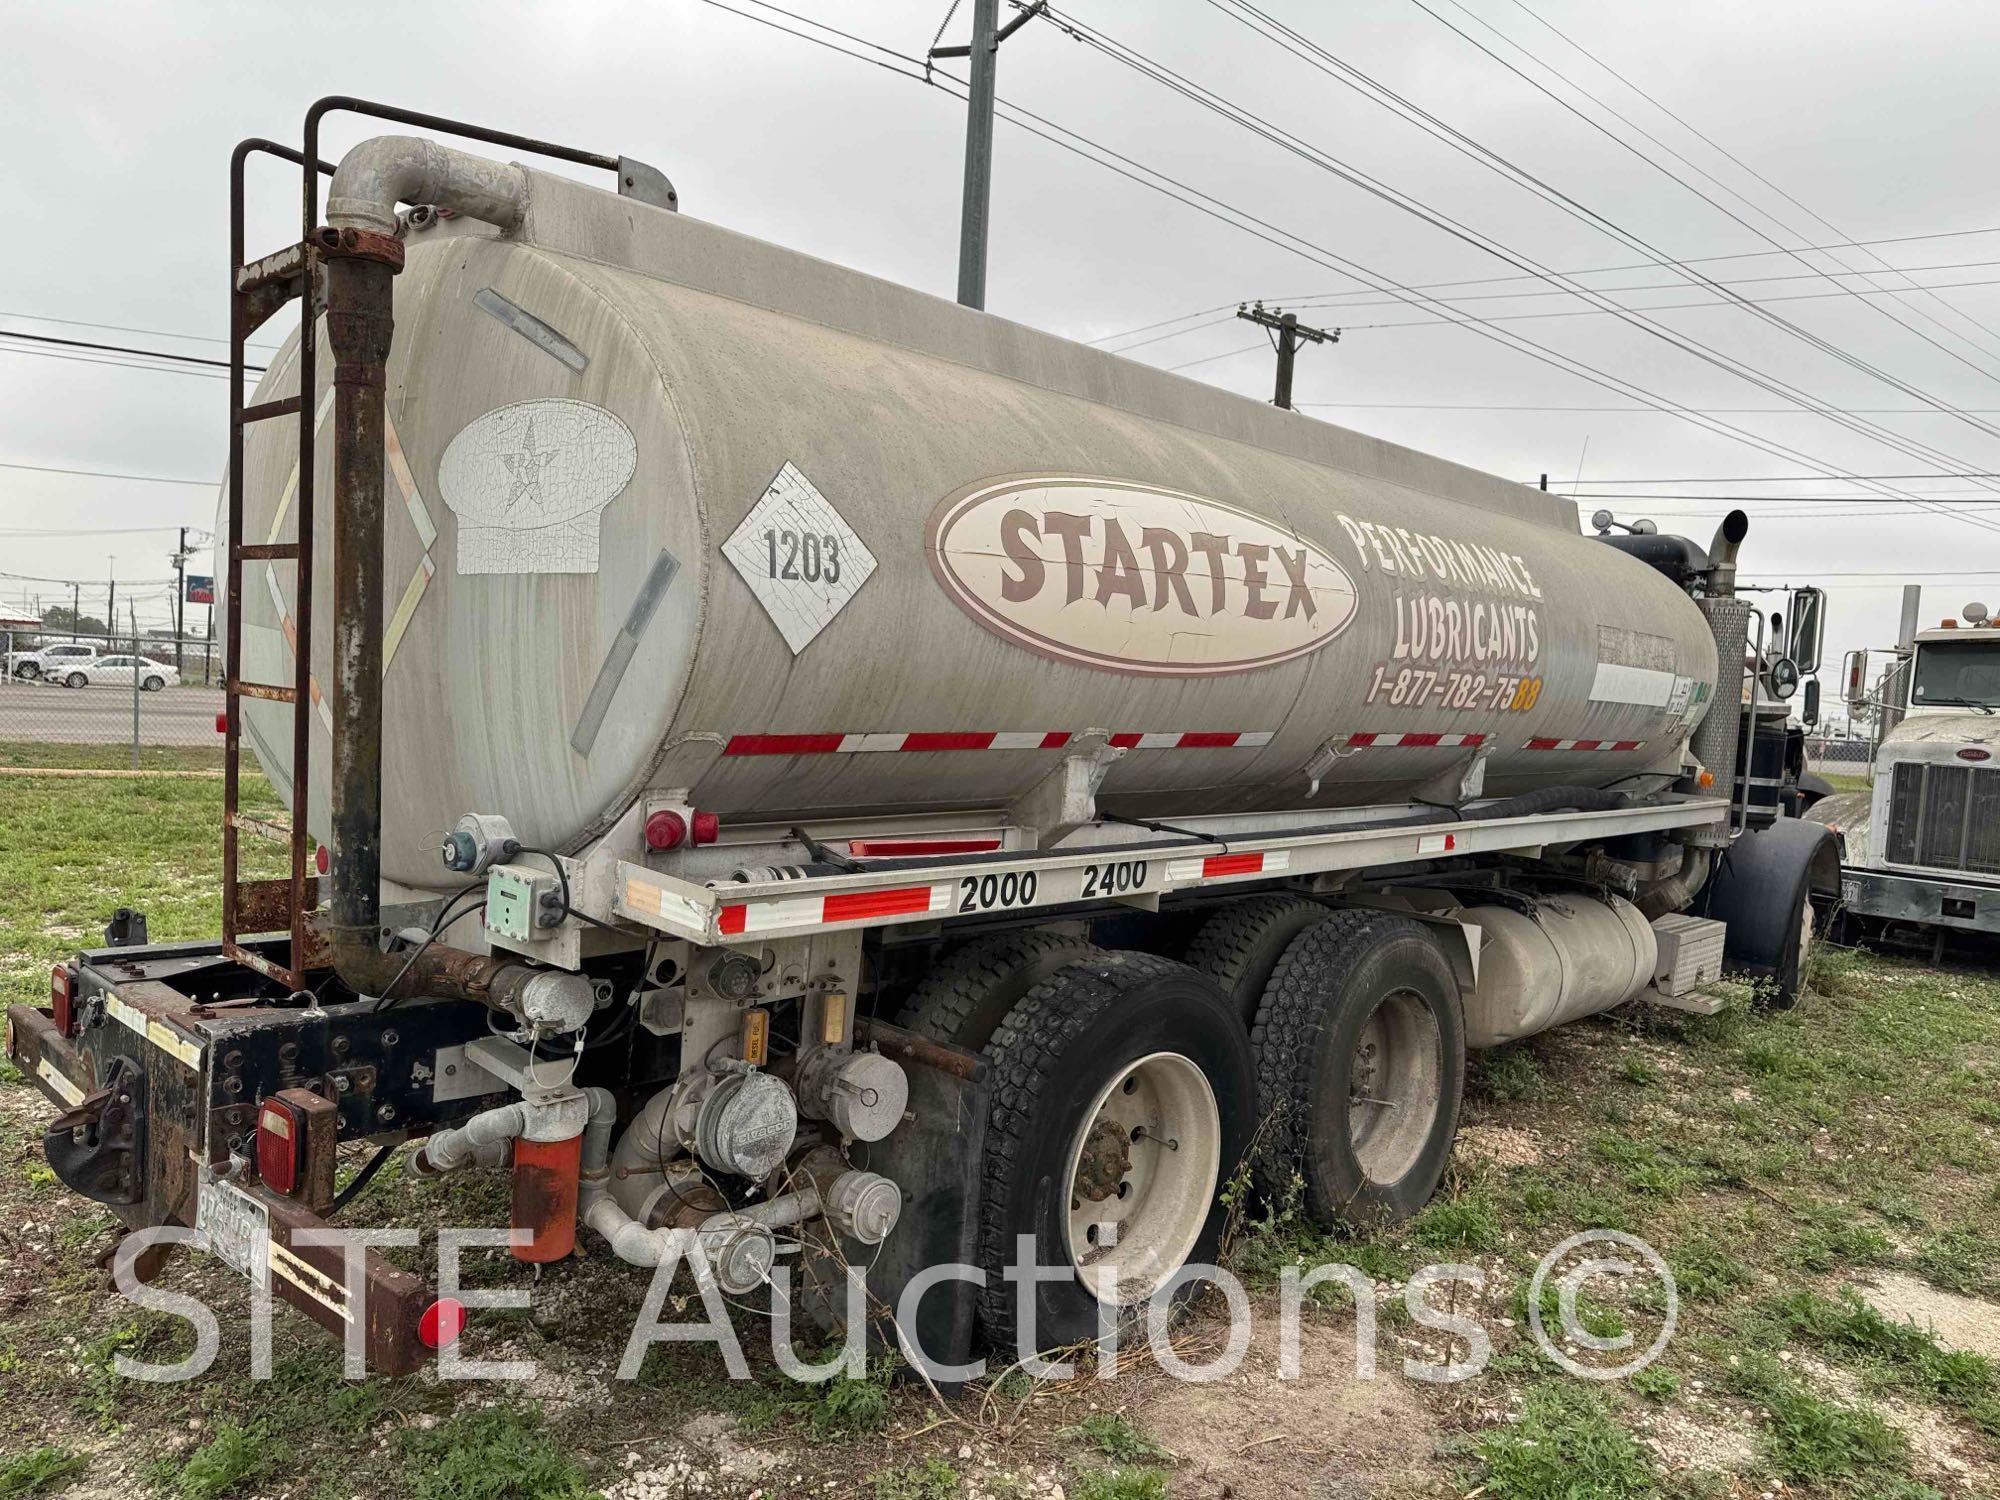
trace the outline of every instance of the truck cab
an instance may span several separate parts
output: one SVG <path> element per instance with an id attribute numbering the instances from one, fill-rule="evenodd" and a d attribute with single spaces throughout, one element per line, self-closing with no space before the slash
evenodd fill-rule
<path id="1" fill-rule="evenodd" d="M 1847 847 L 1843 892 L 1845 906 L 1857 915 L 1929 926 L 1940 943 L 1946 928 L 2000 933 L 2000 631 L 1984 606 L 1970 603 L 1960 615 L 1929 629 L 1908 631 L 1891 664 L 1880 674 L 1872 704 L 1863 690 L 1869 676 L 1865 651 L 1850 655 L 1848 667 L 1850 703 L 1877 709 L 1879 727 L 1872 782 L 1863 812 L 1860 794 L 1850 794 L 1841 827 Z"/>

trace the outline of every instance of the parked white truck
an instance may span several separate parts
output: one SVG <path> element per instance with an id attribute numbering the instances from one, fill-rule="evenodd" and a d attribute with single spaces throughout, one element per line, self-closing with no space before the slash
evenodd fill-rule
<path id="1" fill-rule="evenodd" d="M 1014 1339 L 1031 1304 L 1042 1345 L 1094 1337 L 1100 1308 L 1133 1309 L 1217 1241 L 1220 1193 L 1263 1128 L 1255 1169 L 1329 1224 L 1399 1219 L 1431 1196 L 1451 1152 L 1467 1053 L 1630 1002 L 1699 1010 L 1724 963 L 1790 1004 L 1838 865 L 1829 830 L 1783 816 L 1741 680 L 1753 608 L 1733 590 L 1742 514 L 1712 539 L 1580 536 L 1572 503 L 756 241 L 687 216 L 652 168 L 348 100 L 311 112 L 303 152 L 246 141 L 256 151 L 315 161 L 319 118 L 338 107 L 615 171 L 619 191 L 397 135 L 357 145 L 333 172 L 322 225 L 311 165 L 301 242 L 247 265 L 237 224 L 231 323 L 239 342 L 303 289 L 314 312 L 236 415 L 227 497 L 229 694 L 222 940 L 94 950 L 54 969 L 50 1005 L 11 1011 L 9 1053 L 65 1109 L 44 1143 L 57 1174 L 134 1225 L 179 1222 L 329 1328 L 361 1327 L 377 1368 L 408 1370 L 453 1324 L 420 1277 L 304 1240 L 333 1212 L 336 1141 L 417 1142 L 414 1171 L 508 1170 L 521 1258 L 567 1256 L 582 1227 L 640 1267 L 700 1247 L 730 1293 L 758 1293 L 782 1244 L 809 1279 L 861 1264 L 889 1306 L 929 1267 L 970 1263 L 986 1285 L 944 1279 L 906 1308 L 905 1334 L 935 1360 Z M 297 820 L 284 826 L 237 809 L 234 755 L 247 742 Z M 291 844 L 290 880 L 238 881 L 236 841 L 271 834 Z M 1003 1279 L 1024 1235 L 1054 1279 Z"/>
<path id="2" fill-rule="evenodd" d="M 1849 653 L 1845 670 L 1849 712 L 1872 717 L 1877 728 L 1870 789 L 1839 794 L 1813 807 L 1810 817 L 1836 827 L 1844 838 L 1841 913 L 1873 927 L 1922 932 L 1940 956 L 1949 931 L 2000 933 L 2000 631 L 1985 605 L 1973 603 L 1928 629 L 1919 628 L 1919 587 L 1906 589 L 1901 637 L 1879 672 L 1869 649 Z"/>

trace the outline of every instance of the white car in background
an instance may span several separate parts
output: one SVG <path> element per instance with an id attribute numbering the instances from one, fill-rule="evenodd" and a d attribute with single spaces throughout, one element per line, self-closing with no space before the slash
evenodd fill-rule
<path id="1" fill-rule="evenodd" d="M 58 678 L 54 671 L 49 674 L 52 680 L 60 680 L 66 687 L 79 688 L 89 685 L 131 685 L 136 677 L 140 688 L 145 691 L 157 691 L 179 683 L 179 674 L 174 668 L 148 658 L 128 655 L 110 655 L 67 667 Z"/>
<path id="2" fill-rule="evenodd" d="M 8 667 L 10 674 L 26 680 L 63 681 L 71 671 L 86 668 L 100 658 L 96 645 L 80 643 L 57 643 L 33 651 L 15 652 L 9 658 Z"/>

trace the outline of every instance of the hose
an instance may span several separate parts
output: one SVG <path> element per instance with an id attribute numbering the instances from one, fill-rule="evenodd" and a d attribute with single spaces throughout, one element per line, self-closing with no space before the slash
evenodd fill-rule
<path id="1" fill-rule="evenodd" d="M 1589 786 L 1552 786 L 1521 794 L 1468 810 L 1463 814 L 1466 820 L 1483 820 L 1530 816 L 1566 811 L 1610 811 L 1632 806 L 1632 799 L 1626 794 Z"/>

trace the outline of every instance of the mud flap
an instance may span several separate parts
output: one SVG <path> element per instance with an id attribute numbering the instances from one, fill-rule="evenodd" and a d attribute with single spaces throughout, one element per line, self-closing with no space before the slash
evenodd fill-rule
<path id="1" fill-rule="evenodd" d="M 869 1021 L 864 1036 L 905 1068 L 910 1086 L 909 1119 L 884 1140 L 855 1148 L 856 1164 L 894 1180 L 904 1193 L 901 1218 L 881 1247 L 847 1246 L 852 1265 L 871 1265 L 869 1291 L 889 1313 L 895 1313 L 906 1287 L 919 1273 L 938 1265 L 976 1266 L 981 1172 L 990 1091 L 987 1064 L 977 1055 L 881 1022 Z M 970 1361 L 980 1287 L 956 1278 L 940 1281 L 925 1291 L 900 1334 L 933 1367 Z"/>

